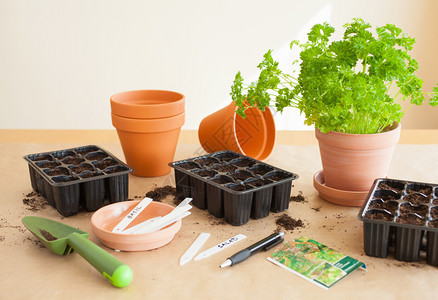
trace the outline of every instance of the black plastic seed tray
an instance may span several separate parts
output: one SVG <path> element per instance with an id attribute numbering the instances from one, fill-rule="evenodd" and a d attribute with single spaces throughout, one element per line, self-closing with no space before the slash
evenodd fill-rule
<path id="1" fill-rule="evenodd" d="M 27 155 L 23 158 L 28 162 L 32 189 L 44 196 L 49 204 L 57 209 L 60 214 L 66 217 L 76 214 L 81 207 L 89 211 L 94 211 L 105 205 L 106 198 L 112 203 L 128 200 L 128 189 L 129 173 L 133 171 L 125 164 L 108 152 L 97 146 L 91 145 L 81 147 Z"/>
<path id="2" fill-rule="evenodd" d="M 191 197 L 193 205 L 201 209 L 208 209 L 209 213 L 220 218 L 224 217 L 226 222 L 235 225 L 242 225 L 248 222 L 249 218 L 258 219 L 268 216 L 270 211 L 279 212 L 288 209 L 292 184 L 292 180 L 297 179 L 298 175 L 280 169 L 232 151 L 220 151 L 215 153 L 175 162 L 169 164 L 175 171 L 176 188 L 178 193 L 182 193 L 185 197 Z"/>
<path id="3" fill-rule="evenodd" d="M 433 184 L 392 179 L 376 179 L 365 202 L 360 211 L 358 217 L 363 222 L 364 234 L 364 248 L 366 255 L 385 258 L 392 250 L 397 260 L 410 262 L 418 260 L 421 252 L 425 251 L 427 264 L 438 266 L 438 184 Z"/>

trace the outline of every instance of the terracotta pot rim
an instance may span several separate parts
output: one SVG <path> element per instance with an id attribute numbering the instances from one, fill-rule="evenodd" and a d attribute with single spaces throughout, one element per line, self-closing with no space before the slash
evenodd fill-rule
<path id="1" fill-rule="evenodd" d="M 378 149 L 388 147 L 397 143 L 399 139 L 401 129 L 401 125 L 399 122 L 396 127 L 391 130 L 379 133 L 371 134 L 355 134 L 336 132 L 322 133 L 319 129 L 315 128 L 315 136 L 320 143 L 322 141 L 326 144 L 333 147 L 349 149 L 357 149 L 355 150 L 364 149 Z"/>
<path id="2" fill-rule="evenodd" d="M 224 150 L 231 150 L 254 158 L 263 161 L 268 159 L 272 153 L 275 146 L 276 138 L 275 122 L 269 107 L 263 112 L 257 108 L 252 108 L 247 111 L 247 119 L 243 119 L 235 113 L 237 108 L 233 101 L 231 103 L 217 111 L 203 118 L 198 129 L 198 138 L 203 148 L 209 153 Z M 250 119 L 248 113 L 250 113 L 254 123 L 245 124 L 246 120 Z"/>
<path id="3" fill-rule="evenodd" d="M 147 118 L 149 119 L 166 117 L 176 115 L 185 111 L 185 96 L 178 92 L 163 90 L 131 90 L 118 93 L 111 96 L 110 101 L 112 113 L 119 116 L 131 118 L 140 118 L 138 119 Z"/>
<path id="4" fill-rule="evenodd" d="M 136 120 L 160 120 L 169 118 L 174 117 L 175 117 L 184 113 L 186 112 L 184 111 L 181 112 L 177 114 L 172 114 L 167 116 L 153 117 L 131 117 L 127 116 L 119 115 L 115 113 L 111 113 L 111 115 L 116 115 L 114 116 L 120 117 L 125 119 Z"/>
<path id="5" fill-rule="evenodd" d="M 356 134 L 339 132 L 335 131 L 331 131 L 327 133 L 322 133 L 319 129 L 315 127 L 315 131 L 320 133 L 322 135 L 338 135 L 354 137 L 374 136 L 381 135 L 385 135 L 389 134 L 395 130 L 397 130 L 401 129 L 401 123 L 396 123 L 397 126 L 386 131 L 378 133 L 366 134 Z M 394 126 L 393 124 L 391 127 Z"/>
<path id="6" fill-rule="evenodd" d="M 111 114 L 112 122 L 113 126 L 118 130 L 130 132 L 142 132 L 146 133 L 159 132 L 163 132 L 181 128 L 185 121 L 185 112 L 174 116 L 164 118 L 156 119 L 135 119 L 122 117 L 117 115 Z"/>

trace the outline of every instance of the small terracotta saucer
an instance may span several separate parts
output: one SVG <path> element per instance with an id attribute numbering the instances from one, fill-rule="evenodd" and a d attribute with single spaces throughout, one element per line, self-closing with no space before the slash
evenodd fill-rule
<path id="1" fill-rule="evenodd" d="M 102 207 L 93 214 L 91 220 L 91 227 L 92 231 L 104 245 L 115 250 L 128 251 L 142 251 L 149 250 L 161 247 L 171 242 L 175 235 L 181 227 L 182 221 L 179 220 L 167 226 L 156 232 L 140 234 L 124 234 L 112 232 L 113 228 L 141 201 L 139 199 L 134 201 L 125 201 L 112 204 Z M 153 201 L 135 218 L 127 228 L 129 228 L 149 219 L 160 216 L 164 216 L 174 209 L 173 206 L 163 203 Z"/>
<path id="2" fill-rule="evenodd" d="M 318 191 L 321 198 L 329 202 L 340 205 L 349 206 L 353 206 L 357 207 L 361 206 L 367 198 L 369 191 L 348 191 L 331 188 L 325 185 L 325 181 L 322 169 L 316 173 L 313 178 L 313 184 L 316 190 Z"/>

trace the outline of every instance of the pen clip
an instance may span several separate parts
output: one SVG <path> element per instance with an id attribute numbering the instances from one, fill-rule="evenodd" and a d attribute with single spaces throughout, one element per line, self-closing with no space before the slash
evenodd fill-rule
<path id="1" fill-rule="evenodd" d="M 284 241 L 284 238 L 282 238 L 278 240 L 273 243 L 266 246 L 264 250 L 265 251 L 266 251 L 274 247 Z"/>

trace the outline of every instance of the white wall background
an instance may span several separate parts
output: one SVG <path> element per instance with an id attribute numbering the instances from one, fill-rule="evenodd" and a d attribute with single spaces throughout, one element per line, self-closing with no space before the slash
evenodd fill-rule
<path id="1" fill-rule="evenodd" d="M 246 78 L 255 79 L 258 75 L 256 67 L 265 51 L 274 48 L 277 57 L 284 58 L 291 40 L 302 39 L 313 24 L 327 20 L 341 32 L 341 25 L 355 17 L 361 17 L 375 26 L 393 23 L 418 40 L 413 54 L 420 64 L 420 75 L 425 81 L 424 87 L 429 91 L 438 80 L 438 0 L 370 0 L 366 1 L 340 0 L 177 0 L 0 0 L 0 129 L 111 129 L 109 97 L 116 92 L 135 89 L 164 89 L 178 91 L 186 95 L 186 123 L 182 129 L 197 129 L 202 118 L 229 103 L 230 86 L 237 71 L 242 71 Z M 425 107 L 411 109 L 404 120 L 403 128 L 438 128 L 438 108 Z M 276 116 L 277 129 L 306 130 L 298 111 L 291 110 Z"/>

